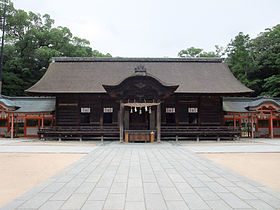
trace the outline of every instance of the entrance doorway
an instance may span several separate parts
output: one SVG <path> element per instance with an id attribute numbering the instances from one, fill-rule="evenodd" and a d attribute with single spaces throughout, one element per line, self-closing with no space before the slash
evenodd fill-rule
<path id="1" fill-rule="evenodd" d="M 140 108 L 141 107 L 137 108 L 137 111 L 133 110 L 133 112 L 129 114 L 129 130 L 149 130 L 150 126 L 150 115 L 148 111 L 147 110 L 146 112 L 144 107 Z"/>

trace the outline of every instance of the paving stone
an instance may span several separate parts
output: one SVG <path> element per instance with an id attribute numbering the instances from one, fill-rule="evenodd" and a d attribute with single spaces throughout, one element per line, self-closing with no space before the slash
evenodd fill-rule
<path id="1" fill-rule="evenodd" d="M 63 205 L 64 201 L 48 201 L 42 205 L 39 209 L 40 210 L 59 210 L 62 205 Z"/>
<path id="2" fill-rule="evenodd" d="M 250 193 L 239 187 L 227 187 L 228 190 L 240 198 L 245 200 L 256 199 L 256 197 Z"/>
<path id="3" fill-rule="evenodd" d="M 185 202 L 183 201 L 166 201 L 166 202 L 168 209 L 173 210 L 187 210 L 189 209 Z"/>
<path id="4" fill-rule="evenodd" d="M 105 200 L 109 192 L 109 189 L 111 188 L 98 188 L 96 187 L 89 196 L 88 200 L 98 200 L 100 201 Z"/>
<path id="5" fill-rule="evenodd" d="M 273 196 L 266 193 L 253 193 L 255 196 L 261 200 L 265 201 L 267 203 L 273 207 L 279 209 L 280 207 L 280 200 Z"/>
<path id="6" fill-rule="evenodd" d="M 171 200 L 182 200 L 182 198 L 179 193 L 175 187 L 170 188 L 166 188 L 165 187 L 161 188 L 161 191 L 163 196 L 166 201 Z"/>
<path id="7" fill-rule="evenodd" d="M 143 183 L 144 182 L 156 182 L 156 179 L 154 175 L 152 174 L 142 174 Z"/>
<path id="8" fill-rule="evenodd" d="M 241 182 L 235 182 L 236 185 L 240 187 L 249 192 L 253 193 L 257 192 L 261 192 L 257 187 L 253 186 L 250 184 L 243 181 Z"/>
<path id="9" fill-rule="evenodd" d="M 147 210 L 167 210 L 167 207 L 163 198 L 161 194 L 147 194 L 149 193 L 145 194 L 145 196 L 146 206 Z"/>
<path id="10" fill-rule="evenodd" d="M 194 191 L 192 187 L 187 183 L 175 183 L 175 185 L 177 189 L 180 193 L 194 193 Z"/>
<path id="11" fill-rule="evenodd" d="M 235 184 L 224 178 L 214 178 L 215 181 L 223 186 L 228 187 L 232 187 L 237 186 Z"/>
<path id="12" fill-rule="evenodd" d="M 64 186 L 63 188 L 56 193 L 54 194 L 53 195 L 50 199 L 51 200 L 67 200 L 73 193 L 76 189 L 76 187 L 68 187 Z"/>
<path id="13" fill-rule="evenodd" d="M 142 181 L 142 179 L 140 178 L 129 178 L 128 181 L 128 188 L 133 187 L 142 187 L 143 186 Z"/>
<path id="14" fill-rule="evenodd" d="M 214 210 L 232 210 L 232 208 L 223 201 L 221 200 L 216 200 L 212 201 L 206 201 L 210 208 Z"/>
<path id="15" fill-rule="evenodd" d="M 144 197 L 143 188 L 141 187 L 129 187 L 127 190 L 126 201 L 144 201 Z"/>
<path id="16" fill-rule="evenodd" d="M 106 201 L 88 201 L 90 200 L 86 201 L 82 208 L 80 209 L 83 210 L 103 210 L 104 202 Z"/>
<path id="17" fill-rule="evenodd" d="M 206 201 L 213 200 L 217 200 L 221 199 L 217 196 L 217 194 L 212 191 L 207 187 L 203 187 L 201 188 L 194 188 L 194 189 L 199 195 L 202 199 Z"/>
<path id="18" fill-rule="evenodd" d="M 47 201 L 53 194 L 54 193 L 39 193 L 32 198 L 21 205 L 20 205 L 19 209 L 37 209 Z"/>
<path id="19" fill-rule="evenodd" d="M 125 210 L 146 210 L 145 205 L 145 203 L 143 202 L 126 202 L 125 205 Z"/>
<path id="20" fill-rule="evenodd" d="M 96 183 L 92 182 L 86 182 L 82 183 L 76 190 L 75 193 L 86 193 L 88 194 L 93 191 L 94 187 L 95 187 Z"/>
<path id="21" fill-rule="evenodd" d="M 198 179 L 196 178 L 188 178 L 186 181 L 193 187 L 203 187 L 206 185 Z"/>
<path id="22" fill-rule="evenodd" d="M 57 192 L 66 184 L 64 183 L 54 182 L 56 183 L 53 183 L 46 187 L 42 192 L 50 192 L 52 193 Z"/>
<path id="23" fill-rule="evenodd" d="M 116 182 L 112 184 L 110 191 L 110 193 L 126 193 L 127 183 L 123 182 Z"/>
<path id="24" fill-rule="evenodd" d="M 182 196 L 184 200 L 187 204 L 190 209 L 209 209 L 209 207 L 206 203 L 206 202 L 201 199 L 197 194 L 189 193 L 187 194 L 182 194 Z"/>
<path id="25" fill-rule="evenodd" d="M 73 194 L 63 205 L 61 208 L 62 209 L 80 209 L 82 207 L 86 200 L 88 196 L 88 194 Z"/>
<path id="26" fill-rule="evenodd" d="M 205 182 L 205 186 L 206 185 L 213 191 L 217 193 L 220 192 L 228 192 L 228 191 L 227 189 L 216 182 Z"/>
<path id="27" fill-rule="evenodd" d="M 213 181 L 213 179 L 206 175 L 197 175 L 197 177 L 200 181 L 205 182 L 209 182 Z"/>
<path id="28" fill-rule="evenodd" d="M 259 200 L 247 200 L 246 202 L 250 205 L 256 209 L 261 210 L 273 210 L 274 208 L 268 204 L 263 201 Z"/>
<path id="29" fill-rule="evenodd" d="M 104 205 L 104 209 L 123 209 L 125 205 L 125 194 L 109 194 L 106 200 Z"/>
<path id="30" fill-rule="evenodd" d="M 128 179 L 128 175 L 126 174 L 117 174 L 114 179 L 114 182 L 125 182 L 126 183 Z"/>
<path id="31" fill-rule="evenodd" d="M 223 199 L 227 204 L 233 208 L 237 209 L 240 208 L 240 209 L 245 208 L 250 208 L 250 206 L 246 203 L 233 194 L 231 193 L 218 193 L 219 197 Z"/>
<path id="32" fill-rule="evenodd" d="M 143 183 L 144 185 L 144 192 L 147 193 L 161 193 L 160 189 L 157 183 L 156 182 L 154 183 Z"/>

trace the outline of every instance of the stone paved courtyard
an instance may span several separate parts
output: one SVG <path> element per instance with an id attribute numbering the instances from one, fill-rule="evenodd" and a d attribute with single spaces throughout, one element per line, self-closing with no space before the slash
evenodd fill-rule
<path id="1" fill-rule="evenodd" d="M 238 174 L 196 154 L 187 147 L 169 143 L 155 144 L 121 144 L 114 142 L 94 147 L 87 155 L 58 174 L 44 182 L 10 203 L 1 209 L 44 209 L 48 210 L 63 209 L 88 209 L 92 210 L 105 209 L 124 209 L 129 210 L 148 209 L 169 210 L 192 209 L 262 209 L 280 209 L 280 194 L 258 183 Z"/>

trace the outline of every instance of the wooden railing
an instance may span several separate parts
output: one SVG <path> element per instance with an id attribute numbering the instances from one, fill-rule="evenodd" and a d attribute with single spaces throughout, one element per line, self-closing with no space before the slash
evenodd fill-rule
<path id="1" fill-rule="evenodd" d="M 57 140 L 66 139 L 80 139 L 80 140 L 84 138 L 89 139 L 99 139 L 103 140 L 103 138 L 107 138 L 109 137 L 115 139 L 119 136 L 119 127 L 117 126 L 53 126 L 55 127 L 39 129 L 38 134 L 39 138 L 42 139 L 59 139 Z"/>
<path id="2" fill-rule="evenodd" d="M 176 140 L 181 139 L 193 139 L 195 138 L 196 140 L 203 139 L 218 139 L 216 140 L 225 139 L 231 139 L 238 138 L 240 135 L 240 130 L 239 128 L 235 128 L 232 126 L 162 126 L 161 129 L 161 134 L 163 139 L 173 139 L 175 138 Z"/>

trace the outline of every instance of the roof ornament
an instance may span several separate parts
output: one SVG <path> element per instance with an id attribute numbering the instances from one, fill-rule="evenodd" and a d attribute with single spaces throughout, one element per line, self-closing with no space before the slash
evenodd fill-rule
<path id="1" fill-rule="evenodd" d="M 139 65 L 134 68 L 135 73 L 146 73 L 147 71 L 144 65 Z"/>

